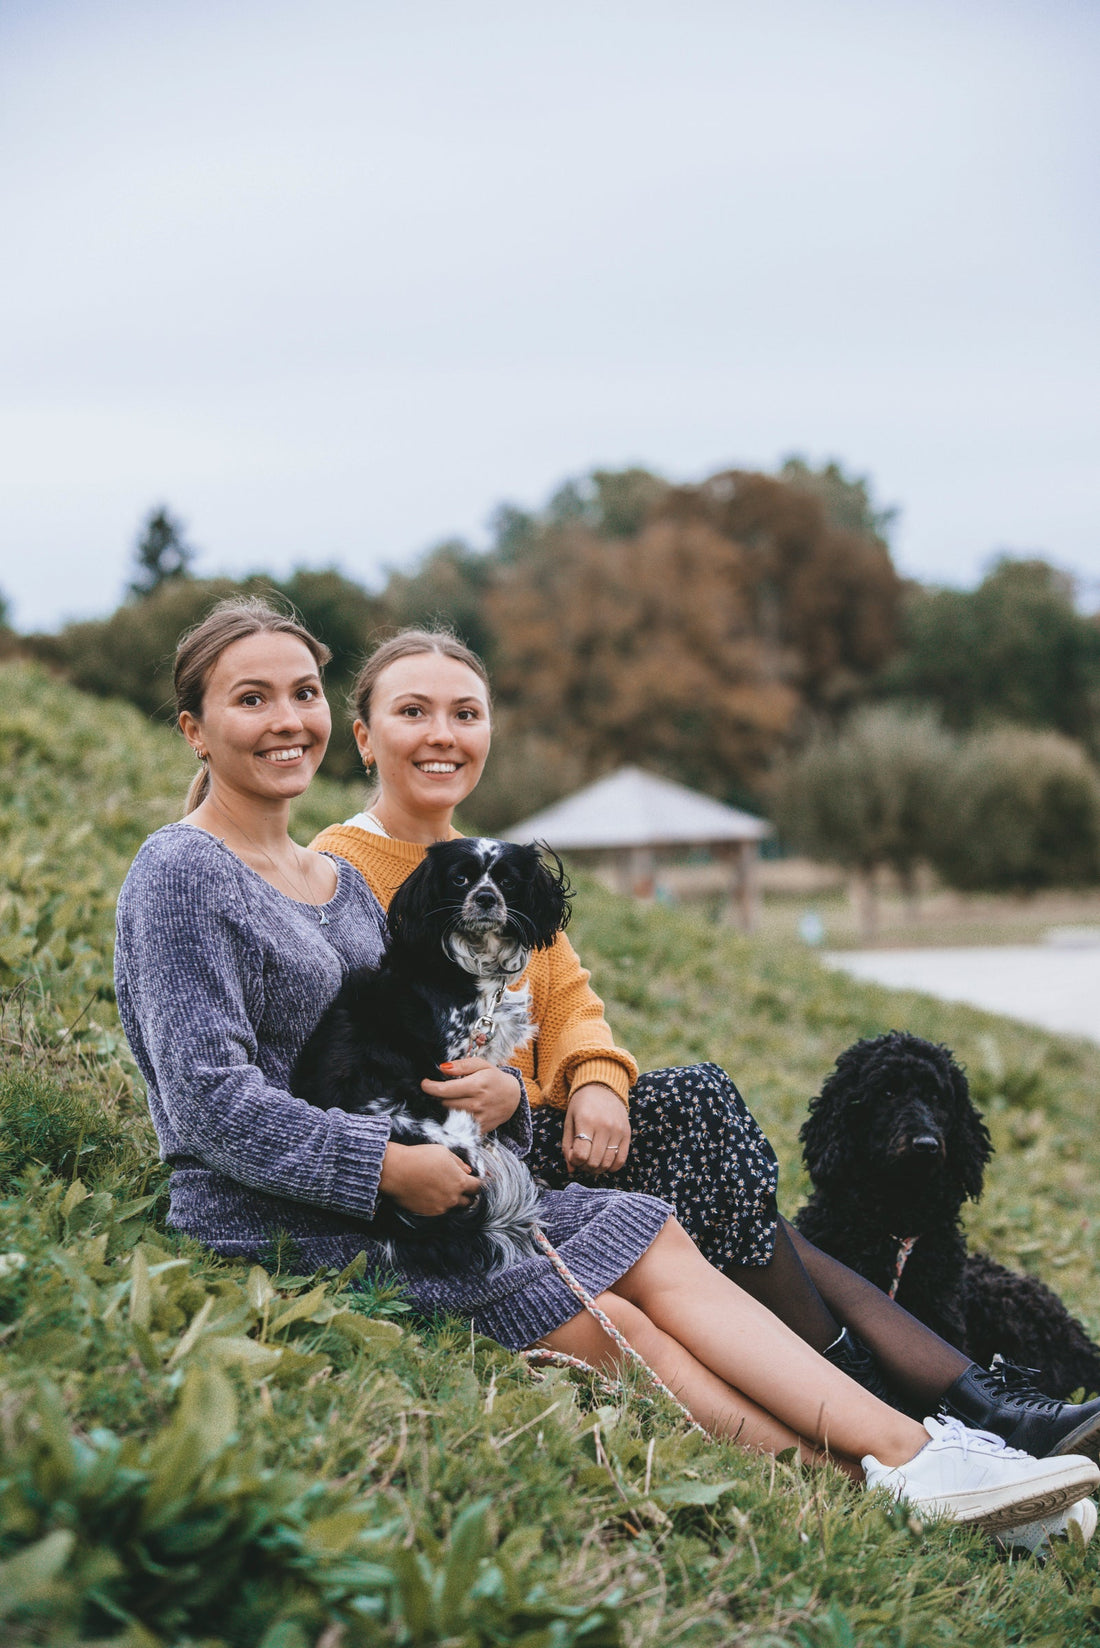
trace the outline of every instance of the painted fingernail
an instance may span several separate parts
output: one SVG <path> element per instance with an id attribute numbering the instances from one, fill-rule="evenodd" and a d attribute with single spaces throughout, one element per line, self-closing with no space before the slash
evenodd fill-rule
<path id="1" fill-rule="evenodd" d="M 453 1068 L 453 1061 L 444 1061 L 439 1064 L 439 1068 L 442 1070 L 449 1070 Z"/>

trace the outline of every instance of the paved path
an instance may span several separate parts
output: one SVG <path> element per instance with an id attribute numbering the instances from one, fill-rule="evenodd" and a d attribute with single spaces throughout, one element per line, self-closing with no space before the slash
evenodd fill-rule
<path id="1" fill-rule="evenodd" d="M 946 1000 L 962 1002 L 1053 1031 L 1079 1035 L 1100 1042 L 1100 944 L 1082 948 L 1062 948 L 1052 945 L 1009 946 L 831 952 L 823 954 L 823 961 L 858 978 L 892 987 L 917 990 Z"/>

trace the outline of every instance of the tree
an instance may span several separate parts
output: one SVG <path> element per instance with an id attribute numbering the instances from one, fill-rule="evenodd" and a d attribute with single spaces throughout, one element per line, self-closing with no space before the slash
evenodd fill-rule
<path id="1" fill-rule="evenodd" d="M 936 869 L 950 885 L 966 890 L 1030 893 L 1046 888 L 1094 885 L 1100 881 L 1100 776 L 1079 745 L 1055 733 L 1005 727 L 966 738 L 941 790 L 944 816 L 949 827 L 938 832 L 933 857 Z"/>
<path id="2" fill-rule="evenodd" d="M 944 823 L 943 790 L 954 761 L 955 743 L 930 712 L 910 713 L 888 706 L 867 706 L 857 711 L 840 731 L 820 730 L 782 772 L 772 796 L 772 813 L 786 841 L 813 857 L 844 866 L 856 873 L 864 935 L 872 936 L 877 927 L 876 874 L 883 866 L 891 868 L 914 897 L 918 864 L 936 856 Z"/>
<path id="3" fill-rule="evenodd" d="M 488 595 L 488 612 L 497 640 L 496 686 L 502 710 L 516 734 L 550 735 L 588 778 L 628 761 L 671 772 L 684 781 L 722 795 L 760 775 L 789 732 L 799 704 L 790 658 L 778 657 L 756 630 L 743 550 L 703 523 L 657 520 L 631 538 L 604 539 L 578 524 L 544 535 L 543 552 L 502 570 Z"/>
<path id="4" fill-rule="evenodd" d="M 443 625 L 451 628 L 491 666 L 494 652 L 494 635 L 486 614 L 486 595 L 497 566 L 493 555 L 479 554 L 461 539 L 452 539 L 434 547 L 411 574 L 391 573 L 383 596 L 387 617 L 397 627 L 434 627 Z"/>
<path id="5" fill-rule="evenodd" d="M 967 730 L 1001 720 L 1024 726 L 1054 729 L 1100 753 L 1100 626 L 1076 612 L 1073 581 L 1044 561 L 1001 558 L 974 591 L 912 588 L 904 607 L 902 648 L 884 673 L 881 687 L 889 695 L 934 703 L 949 726 Z"/>
<path id="6" fill-rule="evenodd" d="M 150 512 L 135 546 L 134 556 L 135 574 L 129 586 L 129 594 L 138 599 L 144 599 L 153 594 L 166 583 L 188 577 L 196 552 L 184 540 L 182 523 L 173 517 L 164 505 Z"/>
<path id="7" fill-rule="evenodd" d="M 835 460 L 816 470 L 795 454 L 785 459 L 778 472 L 778 479 L 818 498 L 823 506 L 828 524 L 841 530 L 858 532 L 885 542 L 898 514 L 896 507 L 880 509 L 873 504 L 868 477 L 849 477 Z"/>
<path id="8" fill-rule="evenodd" d="M 885 542 L 877 534 L 830 525 L 824 502 L 812 489 L 760 474 L 732 471 L 717 474 L 697 486 L 672 488 L 654 518 L 702 522 L 741 549 L 753 629 L 777 660 L 790 661 L 792 680 L 811 716 L 836 720 L 869 692 L 871 684 L 896 648 L 902 587 Z"/>

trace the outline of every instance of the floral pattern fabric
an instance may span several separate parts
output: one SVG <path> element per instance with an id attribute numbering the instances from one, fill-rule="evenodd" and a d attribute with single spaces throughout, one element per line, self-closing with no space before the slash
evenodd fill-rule
<path id="1" fill-rule="evenodd" d="M 717 1065 L 707 1063 L 643 1073 L 630 1092 L 631 1145 L 627 1161 L 619 1172 L 589 1180 L 598 1186 L 648 1194 L 668 1202 L 705 1257 L 718 1268 L 767 1265 L 772 1256 L 777 1226 L 776 1187 L 779 1167 L 773 1150 L 728 1074 Z M 528 1163 L 537 1180 L 557 1189 L 571 1182 L 561 1152 L 564 1112 L 545 1104 L 532 1109 L 534 1140 Z"/>

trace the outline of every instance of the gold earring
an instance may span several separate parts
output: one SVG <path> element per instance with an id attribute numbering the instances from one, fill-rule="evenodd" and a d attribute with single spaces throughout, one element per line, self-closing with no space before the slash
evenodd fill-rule
<path id="1" fill-rule="evenodd" d="M 198 761 L 203 762 L 208 760 L 208 755 L 206 751 L 198 747 L 194 747 L 194 753 Z"/>
<path id="2" fill-rule="evenodd" d="M 365 771 L 369 772 L 374 764 L 374 759 L 372 755 L 367 754 L 362 756 L 362 763 Z"/>

